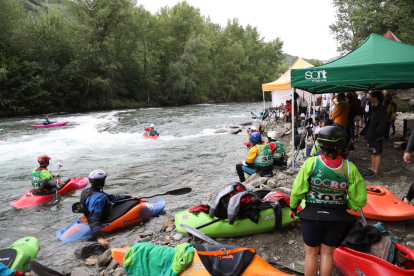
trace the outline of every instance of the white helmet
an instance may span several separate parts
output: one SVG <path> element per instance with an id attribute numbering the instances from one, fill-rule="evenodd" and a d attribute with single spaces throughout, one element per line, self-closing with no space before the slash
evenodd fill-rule
<path id="1" fill-rule="evenodd" d="M 301 113 L 299 117 L 302 118 L 306 118 L 306 116 L 303 112 L 302 115 Z"/>
<path id="2" fill-rule="evenodd" d="M 153 128 L 154 128 L 154 124 L 151 124 L 150 127 Z"/>
<path id="3" fill-rule="evenodd" d="M 277 139 L 277 132 L 275 131 L 268 131 L 267 135 L 269 139 L 276 141 Z"/>
<path id="4" fill-rule="evenodd" d="M 257 126 L 252 126 L 251 129 L 251 131 L 257 131 L 258 130 Z"/>

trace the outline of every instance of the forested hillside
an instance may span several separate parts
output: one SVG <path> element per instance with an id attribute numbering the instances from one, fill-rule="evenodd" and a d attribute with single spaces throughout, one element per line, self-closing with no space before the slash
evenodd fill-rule
<path id="1" fill-rule="evenodd" d="M 29 113 L 45 113 L 55 111 L 69 111 L 116 107 L 131 107 L 143 105 L 171 105 L 218 101 L 252 101 L 261 99 L 261 83 L 272 81 L 286 68 L 282 51 L 283 42 L 279 39 L 266 43 L 258 28 L 251 26 L 242 27 L 237 19 L 229 20 L 226 26 L 221 26 L 202 16 L 199 10 L 184 1 L 173 7 L 162 7 L 154 16 L 132 0 L 73 0 L 69 1 L 49 0 L 49 10 L 38 0 L 0 0 L 0 115 L 11 115 Z"/>

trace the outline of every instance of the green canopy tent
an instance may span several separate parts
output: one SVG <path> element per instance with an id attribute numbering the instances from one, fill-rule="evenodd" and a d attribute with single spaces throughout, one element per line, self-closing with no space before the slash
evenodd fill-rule
<path id="1" fill-rule="evenodd" d="M 371 34 L 368 38 L 353 51 L 344 56 L 339 59 L 324 65 L 312 68 L 295 69 L 291 70 L 292 99 L 296 88 L 307 91 L 314 94 L 323 94 L 327 93 L 357 91 L 375 89 L 387 89 L 410 88 L 414 88 L 414 46 L 389 39 L 376 34 Z M 292 130 L 292 146 L 294 142 L 294 135 Z M 292 125 L 294 125 L 294 114 L 292 114 Z"/>

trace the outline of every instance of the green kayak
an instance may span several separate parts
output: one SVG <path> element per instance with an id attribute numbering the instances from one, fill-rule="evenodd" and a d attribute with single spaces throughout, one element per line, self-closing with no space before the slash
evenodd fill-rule
<path id="1" fill-rule="evenodd" d="M 33 237 L 27 237 L 20 239 L 13 243 L 10 247 L 6 248 L 0 249 L 0 262 L 7 266 L 9 268 L 13 270 L 19 270 L 24 272 L 28 270 L 30 266 L 31 261 L 35 258 L 39 250 L 39 243 L 37 238 Z"/>
<path id="2" fill-rule="evenodd" d="M 233 225 L 229 225 L 227 220 L 220 220 L 212 224 L 199 229 L 201 231 L 211 237 L 222 237 L 220 238 L 232 237 L 248 235 L 266 232 L 275 230 L 275 218 L 273 209 L 269 208 L 261 211 L 259 221 L 257 224 L 253 222 L 248 218 L 242 219 L 236 219 Z M 187 225 L 195 228 L 204 224 L 217 220 L 217 218 L 210 218 L 208 214 L 200 212 L 196 215 L 193 213 L 189 213 L 189 209 L 175 215 L 175 224 L 178 232 L 180 233 L 187 234 L 188 233 L 179 226 L 181 224 Z M 282 213 L 282 228 L 294 222 L 289 217 L 290 208 L 287 206 L 281 209 Z M 302 201 L 301 206 L 305 207 L 305 201 Z"/>

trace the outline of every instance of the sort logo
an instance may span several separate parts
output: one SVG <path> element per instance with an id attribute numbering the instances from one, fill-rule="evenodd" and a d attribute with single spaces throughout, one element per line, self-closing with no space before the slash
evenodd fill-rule
<path id="1" fill-rule="evenodd" d="M 267 215 L 266 217 L 265 215 L 264 221 L 269 220 L 275 220 L 275 215 Z"/>
<path id="2" fill-rule="evenodd" d="M 311 80 L 316 82 L 327 81 L 327 72 L 324 70 L 322 70 L 316 71 L 316 69 L 313 71 L 307 71 L 305 74 L 305 79 L 307 80 Z"/>

